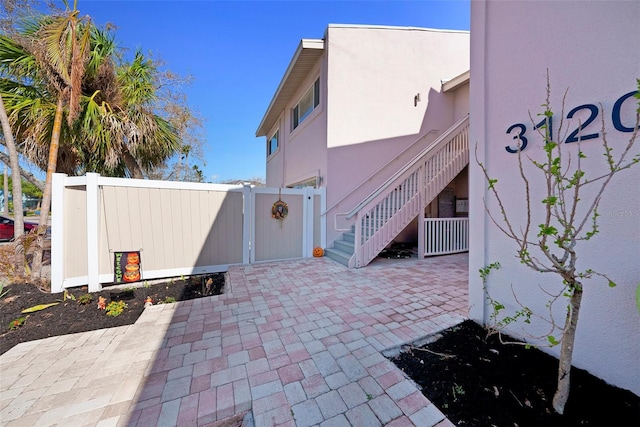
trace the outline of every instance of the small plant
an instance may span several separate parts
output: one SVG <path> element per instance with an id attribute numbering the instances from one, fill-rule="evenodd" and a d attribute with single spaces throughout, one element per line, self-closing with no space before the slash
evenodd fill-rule
<path id="1" fill-rule="evenodd" d="M 0 283 L 0 298 L 2 298 L 8 294 L 10 290 L 11 289 L 5 289 L 5 285 L 2 283 Z M 639 288 L 640 290 L 640 287 Z"/>
<path id="2" fill-rule="evenodd" d="M 23 326 L 29 316 L 24 316 L 14 320 L 9 323 L 9 330 L 13 330 L 17 329 L 22 326 Z"/>
<path id="3" fill-rule="evenodd" d="M 37 312 L 59 304 L 59 302 L 55 302 L 53 303 L 45 304 L 41 304 L 34 306 L 28 308 L 21 311 L 22 314 Z"/>
<path id="4" fill-rule="evenodd" d="M 167 298 L 166 296 L 163 302 L 163 303 L 167 304 L 176 302 L 176 298 L 168 296 Z"/>
<path id="5" fill-rule="evenodd" d="M 454 384 L 452 387 L 452 392 L 454 401 L 458 401 L 458 397 L 463 396 L 465 393 L 464 389 L 462 385 Z"/>
<path id="6" fill-rule="evenodd" d="M 4 277 L 9 283 L 17 281 L 19 275 L 16 274 L 16 264 L 14 260 L 15 254 L 15 250 L 12 245 L 3 245 L 0 249 L 0 275 Z"/>
<path id="7" fill-rule="evenodd" d="M 80 296 L 77 299 L 78 304 L 82 305 L 86 305 L 90 304 L 93 300 L 93 296 L 91 294 L 87 293 Z"/>
<path id="8" fill-rule="evenodd" d="M 145 289 L 149 289 L 151 286 L 151 285 L 148 281 L 144 281 L 143 285 Z"/>
<path id="9" fill-rule="evenodd" d="M 483 283 L 486 283 L 487 278 L 491 271 L 495 269 L 496 270 L 500 269 L 501 266 L 499 262 L 495 262 L 490 264 L 489 264 L 479 269 L 479 273 Z"/>
<path id="10" fill-rule="evenodd" d="M 64 290 L 63 297 L 63 301 L 70 300 L 76 300 L 76 297 L 71 293 L 66 290 Z"/>
<path id="11" fill-rule="evenodd" d="M 106 306 L 105 310 L 107 315 L 112 317 L 116 317 L 123 313 L 126 308 L 128 307 L 127 304 L 123 301 L 112 301 Z"/>

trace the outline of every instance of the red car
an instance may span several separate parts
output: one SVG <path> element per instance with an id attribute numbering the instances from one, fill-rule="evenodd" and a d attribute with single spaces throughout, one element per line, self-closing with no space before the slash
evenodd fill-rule
<path id="1" fill-rule="evenodd" d="M 14 235 L 14 220 L 0 215 L 0 240 L 9 240 L 13 239 Z M 24 229 L 25 233 L 27 233 L 34 229 L 38 228 L 38 224 L 28 222 L 24 222 Z"/>

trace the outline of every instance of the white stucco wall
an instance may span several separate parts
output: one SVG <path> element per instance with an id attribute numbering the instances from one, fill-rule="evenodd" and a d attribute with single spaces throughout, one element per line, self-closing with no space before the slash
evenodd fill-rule
<path id="1" fill-rule="evenodd" d="M 450 93 L 454 96 L 453 113 L 453 118 L 455 122 L 460 119 L 469 113 L 469 84 L 467 83 L 458 88 Z"/>
<path id="2" fill-rule="evenodd" d="M 529 111 L 535 118 L 545 100 L 546 69 L 550 74 L 553 109 L 556 113 L 554 125 L 573 108 L 585 104 L 602 104 L 597 119 L 583 133 L 600 132 L 600 120 L 604 117 L 608 141 L 618 154 L 631 136 L 613 128 L 612 111 L 616 99 L 636 88 L 636 78 L 640 78 L 640 30 L 640 2 L 533 2 L 473 1 L 471 8 L 471 146 L 478 145 L 478 157 L 487 166 L 492 177 L 498 179 L 498 188 L 517 228 L 522 224 L 526 213 L 522 185 L 518 176 L 516 155 L 507 153 L 504 147 L 514 142 L 506 130 L 515 123 L 526 123 L 529 145 L 523 153 L 538 159 L 542 155 L 541 139 L 532 132 Z M 578 244 L 580 266 L 609 274 L 618 286 L 612 290 L 602 278 L 586 281 L 575 346 L 574 365 L 588 370 L 608 382 L 640 395 L 640 315 L 635 307 L 634 294 L 640 275 L 640 166 L 615 177 L 600 205 L 600 233 L 589 242 Z M 489 194 L 481 171 L 472 159 L 470 170 L 471 247 L 470 252 L 470 317 L 487 322 L 491 310 L 484 305 L 483 285 L 478 274 L 478 269 L 498 260 L 503 268 L 490 274 L 486 286 L 492 297 L 504 303 L 510 311 L 517 307 L 512 294 L 512 287 L 522 303 L 543 314 L 547 298 L 540 290 L 541 286 L 548 290 L 558 289 L 559 279 L 552 275 L 536 273 L 521 265 L 515 257 L 517 247 L 497 230 L 485 213 L 482 199 Z M 601 137 L 583 142 L 581 148 L 587 156 L 585 168 L 592 177 L 605 170 Z M 543 322 L 535 320 L 532 325 L 516 324 L 509 332 L 534 342 L 532 335 L 545 334 Z M 634 117 L 634 100 L 627 100 L 621 113 L 622 123 L 631 127 Z M 542 222 L 536 206 L 541 206 L 540 186 L 535 186 L 533 197 L 533 227 Z M 562 144 L 563 151 L 575 160 L 578 144 Z M 586 121 L 588 113 L 581 109 L 568 128 L 577 128 L 577 120 Z M 561 114 L 562 96 L 568 87 L 565 112 Z M 498 214 L 495 204 L 489 197 L 489 208 Z M 559 347 L 547 350 L 557 356 Z M 640 142 L 632 153 L 640 153 Z"/>
<path id="3" fill-rule="evenodd" d="M 328 146 L 327 203 L 331 207 L 354 188 L 364 184 L 359 190 L 344 200 L 329 213 L 329 223 L 333 224 L 332 215 L 337 212 L 348 212 L 423 148 L 426 144 L 419 144 L 407 149 L 422 133 L 432 131 L 429 137 L 430 142 L 454 123 L 454 94 L 441 94 L 441 80 L 455 77 L 469 69 L 469 32 L 407 28 L 350 26 L 329 26 L 326 37 L 328 80 L 327 142 Z M 396 156 L 401 157 L 371 181 L 363 182 Z M 328 242 L 340 234 L 329 229 Z M 414 98 L 419 93 L 420 101 L 415 105 Z"/>
<path id="4" fill-rule="evenodd" d="M 313 177 L 326 175 L 327 165 L 327 149 L 326 142 L 327 116 L 325 56 L 322 56 L 299 88 L 295 96 L 291 99 L 282 113 L 277 123 L 268 134 L 272 135 L 279 127 L 279 150 L 267 159 L 266 183 L 267 187 L 284 187 Z M 292 131 L 291 111 L 319 76 L 320 78 L 320 103 L 314 110 L 296 129 Z"/>

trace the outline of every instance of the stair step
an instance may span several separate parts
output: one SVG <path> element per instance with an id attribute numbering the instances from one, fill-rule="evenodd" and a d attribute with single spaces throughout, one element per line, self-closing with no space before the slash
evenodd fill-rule
<path id="1" fill-rule="evenodd" d="M 339 249 L 333 248 L 327 248 L 324 255 L 348 267 L 349 261 L 352 255 L 343 251 Z"/>
<path id="2" fill-rule="evenodd" d="M 355 231 L 351 231 L 353 232 L 347 232 L 343 233 L 342 238 L 342 240 L 349 243 L 354 244 L 355 240 Z"/>
<path id="3" fill-rule="evenodd" d="M 355 246 L 353 241 L 343 240 L 338 240 L 334 242 L 334 248 L 342 251 L 349 254 L 353 254 L 355 251 Z"/>

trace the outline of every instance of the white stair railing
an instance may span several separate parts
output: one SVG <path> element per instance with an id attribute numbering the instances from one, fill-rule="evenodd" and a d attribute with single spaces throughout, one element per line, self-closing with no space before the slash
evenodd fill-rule
<path id="1" fill-rule="evenodd" d="M 373 260 L 418 214 L 423 213 L 426 205 L 430 203 L 469 162 L 469 146 L 468 139 L 469 119 L 468 115 L 457 122 L 404 167 L 395 174 L 354 209 L 345 216 L 347 220 L 355 217 L 355 252 L 349 263 L 349 267 L 363 267 Z"/>
<path id="2" fill-rule="evenodd" d="M 424 252 L 424 256 L 429 256 L 450 254 L 469 251 L 469 218 L 424 218 L 424 239 L 425 245 Z"/>

